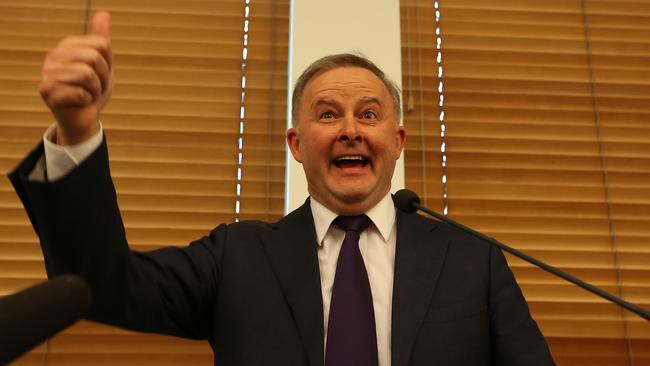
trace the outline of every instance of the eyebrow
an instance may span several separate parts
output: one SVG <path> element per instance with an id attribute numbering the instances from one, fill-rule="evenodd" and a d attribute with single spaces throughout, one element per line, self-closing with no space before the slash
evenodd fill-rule
<path id="1" fill-rule="evenodd" d="M 335 106 L 339 104 L 333 99 L 329 98 L 328 98 L 320 98 L 318 99 L 312 103 L 312 108 L 322 104 L 326 105 Z"/>
<path id="2" fill-rule="evenodd" d="M 326 105 L 335 106 L 339 104 L 337 101 L 331 98 L 320 98 L 318 99 L 312 103 L 312 108 L 319 105 Z M 382 105 L 378 98 L 373 96 L 365 96 L 361 98 L 361 103 L 366 104 L 375 103 L 381 106 Z"/>
<path id="3" fill-rule="evenodd" d="M 362 98 L 361 101 L 366 104 L 371 103 L 375 103 L 381 106 L 382 105 L 378 98 L 373 96 L 366 96 Z"/>

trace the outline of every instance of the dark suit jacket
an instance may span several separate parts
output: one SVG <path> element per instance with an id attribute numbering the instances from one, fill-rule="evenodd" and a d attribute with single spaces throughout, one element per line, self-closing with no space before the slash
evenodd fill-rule
<path id="1" fill-rule="evenodd" d="M 10 176 L 41 242 L 48 274 L 76 273 L 85 277 L 93 290 L 94 305 L 90 319 L 131 329 L 208 340 L 215 352 L 215 365 L 324 365 L 323 314 L 315 230 L 309 204 L 304 205 L 276 223 L 246 222 L 218 226 L 207 235 L 184 248 L 166 248 L 147 253 L 131 252 L 128 247 L 108 166 L 106 143 L 63 179 L 52 183 L 29 182 L 27 176 L 43 153 L 42 145 L 33 151 Z M 543 336 L 529 314 L 527 305 L 500 251 L 441 223 L 398 211 L 392 323 L 392 365 L 548 365 L 553 363 Z"/>

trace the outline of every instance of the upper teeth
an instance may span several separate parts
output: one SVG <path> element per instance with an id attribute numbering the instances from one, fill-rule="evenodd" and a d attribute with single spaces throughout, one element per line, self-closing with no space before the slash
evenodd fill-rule
<path id="1" fill-rule="evenodd" d="M 336 159 L 337 161 L 346 160 L 366 160 L 361 156 L 343 156 Z"/>

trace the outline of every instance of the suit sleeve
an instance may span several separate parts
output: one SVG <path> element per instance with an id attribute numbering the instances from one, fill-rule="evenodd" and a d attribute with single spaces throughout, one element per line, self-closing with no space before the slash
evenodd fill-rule
<path id="1" fill-rule="evenodd" d="M 500 249 L 490 245 L 490 271 L 489 298 L 491 333 L 494 365 L 545 365 L 555 365 L 546 342 L 536 323 L 530 315 L 527 303 Z"/>
<path id="2" fill-rule="evenodd" d="M 93 306 L 89 319 L 139 331 L 154 332 L 197 339 L 210 338 L 211 314 L 214 305 L 223 249 L 227 234 L 227 227 L 223 224 L 205 237 L 193 242 L 186 248 L 165 248 L 146 253 L 133 252 L 129 249 L 108 164 L 108 154 L 105 140 L 85 161 L 63 178 L 51 183 L 29 181 L 27 177 L 43 154 L 43 144 L 39 145 L 9 176 L 25 208 L 40 241 L 49 277 L 69 272 L 84 277 L 93 291 Z"/>

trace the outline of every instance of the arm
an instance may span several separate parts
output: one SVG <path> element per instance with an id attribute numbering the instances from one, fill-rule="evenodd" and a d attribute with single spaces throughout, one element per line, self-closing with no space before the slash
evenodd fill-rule
<path id="1" fill-rule="evenodd" d="M 113 82 L 110 40 L 110 14 L 100 12 L 94 16 L 92 35 L 64 38 L 46 58 L 39 91 L 58 122 L 50 137 L 58 145 L 66 145 L 67 152 L 47 141 L 37 147 L 10 176 L 12 182 L 40 239 L 48 275 L 74 273 L 83 276 L 92 288 L 94 304 L 90 318 L 96 320 L 140 331 L 152 331 L 194 338 L 207 338 L 211 322 L 206 319 L 212 312 L 222 248 L 227 228 L 221 227 L 184 249 L 167 248 L 148 253 L 136 253 L 129 250 L 108 163 L 108 154 L 99 123 L 99 114 L 111 96 Z M 47 156 L 47 172 L 60 170 L 48 179 L 38 179 L 38 172 L 44 178 L 44 149 Z M 98 148 L 89 148 L 77 155 L 80 146 L 93 145 L 92 140 L 97 140 Z M 65 159 L 52 159 L 52 150 Z"/>
<path id="2" fill-rule="evenodd" d="M 530 315 L 527 303 L 500 249 L 490 245 L 490 268 L 489 299 L 491 334 L 493 353 L 493 364 L 498 365 L 554 365 L 551 355 L 545 340 L 536 323 Z"/>
<path id="3" fill-rule="evenodd" d="M 211 323 L 207 318 L 213 309 L 223 245 L 226 237 L 226 227 L 222 226 L 214 230 L 210 235 L 192 243 L 186 249 L 166 248 L 147 253 L 137 253 L 129 250 L 117 202 L 117 198 L 110 175 L 106 145 L 104 141 L 80 166 L 58 181 L 50 183 L 29 181 L 28 175 L 43 152 L 42 144 L 9 176 L 26 209 L 41 243 L 47 270 L 49 276 L 73 272 L 85 278 L 93 290 L 93 306 L 90 319 L 141 331 L 157 332 L 192 338 L 207 338 Z"/>
<path id="4" fill-rule="evenodd" d="M 71 146 L 62 146 L 54 143 L 57 126 L 54 125 L 47 129 L 43 137 L 43 141 L 44 153 L 39 157 L 35 166 L 28 175 L 29 181 L 42 182 L 53 182 L 63 177 L 74 169 L 97 149 L 103 141 L 103 131 L 100 124 L 100 130 L 93 136 L 85 142 Z"/>
<path id="5" fill-rule="evenodd" d="M 39 86 L 39 91 L 44 101 L 51 111 L 57 122 L 56 135 L 56 143 L 60 145 L 74 145 L 84 142 L 100 130 L 99 115 L 110 99 L 113 88 L 113 78 L 112 49 L 110 40 L 111 18 L 107 12 L 99 12 L 93 17 L 92 34 L 84 36 L 73 36 L 67 37 L 60 41 L 54 49 L 47 54 L 42 70 L 42 76 Z"/>

